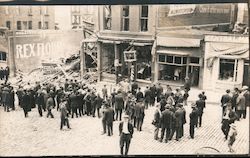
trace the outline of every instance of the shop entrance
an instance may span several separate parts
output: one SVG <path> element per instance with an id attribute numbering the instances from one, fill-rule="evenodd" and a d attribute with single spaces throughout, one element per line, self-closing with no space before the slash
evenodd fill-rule
<path id="1" fill-rule="evenodd" d="M 189 66 L 188 71 L 188 75 L 190 79 L 191 82 L 191 86 L 198 86 L 199 84 L 199 75 L 200 67 L 198 66 Z"/>

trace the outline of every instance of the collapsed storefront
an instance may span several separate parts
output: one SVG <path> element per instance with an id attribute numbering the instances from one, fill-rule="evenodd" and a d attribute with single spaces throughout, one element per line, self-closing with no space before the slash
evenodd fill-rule
<path id="1" fill-rule="evenodd" d="M 204 76 L 203 89 L 232 89 L 236 87 L 240 88 L 243 85 L 249 85 L 249 41 L 248 36 L 244 35 L 227 34 L 221 35 L 205 35 L 205 54 L 204 63 L 205 67 L 203 72 Z"/>
<path id="2" fill-rule="evenodd" d="M 151 59 L 152 59 L 151 54 L 152 45 L 153 41 L 152 36 L 140 37 L 126 36 L 122 35 L 118 36 L 110 36 L 100 35 L 98 38 L 98 49 L 100 56 L 97 58 L 100 59 L 98 68 L 99 76 L 99 80 L 109 80 L 118 82 L 124 79 L 141 81 L 150 82 L 152 81 L 151 68 L 152 64 Z M 126 56 L 124 54 L 125 50 L 126 51 L 134 53 L 136 60 L 130 61 L 132 62 L 127 62 Z M 131 79 L 131 75 L 133 76 Z"/>

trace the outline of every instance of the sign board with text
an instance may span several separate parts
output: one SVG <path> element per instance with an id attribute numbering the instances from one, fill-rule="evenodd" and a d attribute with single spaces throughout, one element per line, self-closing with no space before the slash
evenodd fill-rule
<path id="1" fill-rule="evenodd" d="M 29 72 L 34 69 L 42 66 L 42 61 L 49 61 L 53 60 L 58 61 L 63 58 L 66 58 L 75 53 L 78 53 L 80 49 L 80 43 L 83 38 L 82 32 L 72 31 L 73 32 L 59 33 L 53 33 L 35 34 L 31 34 L 17 35 L 13 44 L 13 37 L 9 37 L 10 43 L 10 47 L 11 45 L 10 51 L 14 52 L 16 69 L 25 72 Z"/>

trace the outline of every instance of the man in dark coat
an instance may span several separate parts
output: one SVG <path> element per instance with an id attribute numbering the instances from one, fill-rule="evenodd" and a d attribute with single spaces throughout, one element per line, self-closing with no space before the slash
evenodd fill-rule
<path id="1" fill-rule="evenodd" d="M 160 102 L 161 99 L 161 95 L 163 94 L 163 88 L 159 82 L 157 86 L 156 85 L 156 90 L 157 102 Z"/>
<path id="2" fill-rule="evenodd" d="M 196 106 L 198 110 L 198 119 L 199 127 L 201 127 L 202 123 L 202 119 L 203 111 L 205 107 L 205 99 L 204 101 L 201 94 L 199 94 L 198 98 L 199 96 L 199 100 L 196 101 Z"/>
<path id="3" fill-rule="evenodd" d="M 195 104 L 194 102 L 191 106 L 192 110 L 190 114 L 189 113 L 190 123 L 190 130 L 189 128 L 190 138 L 193 139 L 194 139 L 195 127 L 197 124 L 198 116 L 198 112 L 196 108 Z"/>
<path id="4" fill-rule="evenodd" d="M 131 85 L 131 91 L 134 96 L 136 96 L 136 94 L 138 87 L 138 85 L 134 80 Z"/>
<path id="5" fill-rule="evenodd" d="M 77 113 L 78 105 L 78 100 L 77 95 L 78 95 L 76 90 L 76 88 L 72 94 L 70 94 L 69 99 L 70 104 L 72 111 L 72 116 L 70 117 L 74 118 L 74 113 L 78 119 L 78 111 Z"/>
<path id="6" fill-rule="evenodd" d="M 3 89 L 2 94 L 2 102 L 4 107 L 4 111 L 5 111 L 9 112 L 10 104 L 10 90 L 6 85 Z"/>
<path id="7" fill-rule="evenodd" d="M 7 83 L 9 78 L 9 72 L 10 74 L 9 69 L 9 67 L 7 65 L 4 72 L 6 73 L 4 73 L 5 77 L 5 83 Z"/>
<path id="8" fill-rule="evenodd" d="M 125 157 L 128 153 L 128 152 L 131 140 L 133 136 L 134 130 L 133 131 L 133 126 L 129 121 L 129 117 L 128 115 L 124 115 L 124 117 L 123 115 L 124 121 L 123 121 L 119 124 L 119 128 L 120 144 L 120 152 L 122 156 L 124 153 L 124 143 L 125 145 Z"/>
<path id="9" fill-rule="evenodd" d="M 97 94 L 97 98 L 96 96 L 95 101 L 96 103 L 97 115 L 99 119 L 101 117 L 100 113 L 100 109 L 102 105 L 103 100 L 100 95 L 101 94 Z"/>
<path id="10" fill-rule="evenodd" d="M 45 103 L 44 101 L 44 97 L 42 91 L 39 89 L 37 92 L 37 94 L 35 100 L 36 104 L 38 108 L 38 111 L 41 118 L 42 116 L 42 109 Z"/>
<path id="11" fill-rule="evenodd" d="M 145 92 L 144 91 L 145 95 L 144 94 L 145 97 L 144 98 L 145 108 L 148 109 L 148 105 L 149 105 L 151 101 L 150 102 L 151 98 L 151 91 L 150 91 L 148 86 L 147 85 Z"/>
<path id="12" fill-rule="evenodd" d="M 18 103 L 19 107 L 23 108 L 22 107 L 22 98 L 24 94 L 22 86 L 19 85 L 19 86 L 16 92 L 18 100 Z"/>
<path id="13" fill-rule="evenodd" d="M 119 116 L 119 120 L 121 121 L 122 113 L 123 108 L 124 110 L 124 102 L 123 97 L 121 91 L 118 91 L 118 93 L 115 97 L 115 107 L 116 119 L 114 120 L 117 120 L 118 118 L 118 114 Z"/>
<path id="14" fill-rule="evenodd" d="M 246 101 L 244 96 L 242 92 L 242 90 L 240 90 L 239 93 L 239 95 L 236 100 L 236 112 L 238 116 L 238 120 L 240 120 L 243 115 L 245 110 L 246 110 L 246 102 L 245 104 Z"/>
<path id="15" fill-rule="evenodd" d="M 91 109 L 92 109 L 91 113 L 93 117 L 95 117 L 96 105 L 96 97 L 97 97 L 94 91 L 93 90 L 90 96 L 91 98 Z M 107 97 L 106 98 L 107 100 Z"/>
<path id="16" fill-rule="evenodd" d="M 141 93 L 141 88 L 139 86 L 138 91 L 136 94 L 136 101 L 140 100 L 138 99 L 143 99 L 144 97 L 142 91 Z"/>
<path id="17" fill-rule="evenodd" d="M 165 142 L 166 143 L 167 143 L 169 138 L 170 138 L 171 131 L 173 118 L 174 115 L 172 111 L 170 111 L 170 107 L 168 104 L 165 109 L 162 113 L 161 124 L 161 137 L 159 141 L 162 142 L 162 139 L 163 141 L 165 131 L 166 131 Z"/>
<path id="18" fill-rule="evenodd" d="M 22 97 L 22 107 L 24 111 L 25 117 L 28 117 L 28 112 L 31 111 L 30 100 L 30 98 L 26 89 L 24 91 L 24 95 Z"/>
<path id="19" fill-rule="evenodd" d="M 160 108 L 161 112 L 165 110 L 165 107 L 167 103 L 165 96 L 161 96 L 160 104 Z"/>
<path id="20" fill-rule="evenodd" d="M 186 111 L 184 107 L 183 108 L 183 104 L 177 104 L 180 106 L 182 118 L 183 119 L 182 122 L 180 130 L 180 138 L 184 136 L 184 124 L 186 124 Z"/>
<path id="21" fill-rule="evenodd" d="M 145 114 L 145 111 L 144 113 L 145 108 L 143 104 L 143 100 L 141 98 L 135 105 L 134 110 L 135 108 L 134 112 L 134 115 L 136 122 L 137 131 L 142 131 L 142 126 Z"/>
<path id="22" fill-rule="evenodd" d="M 115 96 L 117 95 L 116 90 L 117 89 L 113 89 L 113 92 L 111 94 L 111 104 L 112 108 L 114 108 L 115 102 Z"/>
<path id="23" fill-rule="evenodd" d="M 87 93 L 84 98 L 86 106 L 86 112 L 89 117 L 91 114 L 92 109 L 91 108 L 91 96 L 90 92 L 91 92 L 89 88 L 87 92 Z"/>
<path id="24" fill-rule="evenodd" d="M 160 120 L 161 120 L 162 113 L 160 109 L 161 105 L 160 107 L 160 104 L 158 104 L 157 103 L 156 108 L 154 115 L 153 125 L 155 126 L 154 135 L 154 139 L 157 140 L 159 139 L 158 135 L 161 124 Z"/>
<path id="25" fill-rule="evenodd" d="M 228 90 L 230 89 L 226 90 L 226 94 L 222 95 L 221 100 L 222 113 L 223 115 L 226 108 L 226 105 L 228 104 L 225 104 L 232 100 L 231 96 L 228 94 L 230 94 L 230 90 Z"/>
<path id="26" fill-rule="evenodd" d="M 175 129 L 176 137 L 176 141 L 179 141 L 179 138 L 181 138 L 181 128 L 183 124 L 183 118 L 182 111 L 179 104 L 177 104 L 175 114 Z"/>
<path id="27" fill-rule="evenodd" d="M 52 109 L 54 108 L 54 104 L 53 97 L 52 98 L 53 94 L 50 93 L 49 96 L 48 101 L 47 99 L 46 105 L 48 113 L 47 114 L 47 119 L 50 115 L 52 119 L 53 117 L 54 119 L 54 117 L 52 113 Z"/>
<path id="28" fill-rule="evenodd" d="M 66 105 L 67 103 L 66 98 L 59 98 L 61 99 L 60 104 L 61 118 L 60 130 L 62 130 L 64 125 L 67 125 L 67 128 L 70 129 L 71 129 L 69 124 L 68 115 L 67 116 L 68 112 L 68 109 L 67 111 Z"/>
<path id="29" fill-rule="evenodd" d="M 154 106 L 155 102 L 156 92 L 156 87 L 154 83 L 150 88 L 151 95 L 150 100 L 150 105 L 153 106 Z"/>
<path id="30" fill-rule="evenodd" d="M 231 99 L 232 101 L 232 109 L 236 111 L 236 102 L 237 98 L 239 95 L 239 89 L 238 88 L 234 88 L 233 94 Z"/>
<path id="31" fill-rule="evenodd" d="M 113 128 L 114 114 L 114 110 L 108 103 L 107 107 L 107 111 L 106 116 L 107 114 L 106 119 L 106 123 L 108 132 L 108 136 L 112 136 L 113 134 Z"/>
<path id="32" fill-rule="evenodd" d="M 4 72 L 3 67 L 1 67 L 0 72 L 0 79 L 3 80 L 4 78 Z"/>

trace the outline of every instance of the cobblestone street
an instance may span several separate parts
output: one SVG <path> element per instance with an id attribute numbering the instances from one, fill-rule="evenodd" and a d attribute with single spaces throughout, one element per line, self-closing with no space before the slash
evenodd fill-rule
<path id="1" fill-rule="evenodd" d="M 102 129 L 101 119 L 86 116 L 79 118 L 70 119 L 70 123 L 72 130 L 59 131 L 60 118 L 59 113 L 54 108 L 53 112 L 56 117 L 53 119 L 44 117 L 40 118 L 38 114 L 37 109 L 33 109 L 29 114 L 29 118 L 25 118 L 22 109 L 18 109 L 8 113 L 4 112 L 2 106 L 0 109 L 0 134 L 1 138 L 0 145 L 0 156 L 21 156 L 64 155 L 119 155 L 119 142 L 118 121 L 114 122 L 114 134 L 111 138 L 105 135 L 101 135 Z M 146 112 L 144 124 L 141 132 L 135 130 L 131 143 L 129 153 L 131 155 L 155 155 L 162 154 L 166 155 L 173 154 L 194 154 L 200 147 L 212 147 L 220 151 L 220 154 L 231 154 L 228 151 L 227 143 L 220 128 L 221 126 L 220 121 L 221 117 L 220 114 L 221 110 L 219 106 L 217 105 L 208 104 L 203 115 L 203 126 L 195 130 L 195 139 L 189 139 L 189 114 L 191 109 L 189 105 L 185 107 L 187 114 L 187 123 L 184 127 L 184 137 L 178 142 L 174 140 L 167 143 L 161 143 L 153 139 L 153 132 L 154 128 L 151 124 L 152 119 L 153 119 L 154 107 L 150 107 Z M 232 154 L 246 154 L 249 152 L 249 115 L 246 120 L 241 120 L 236 122 L 238 133 L 234 146 L 236 152 Z"/>

